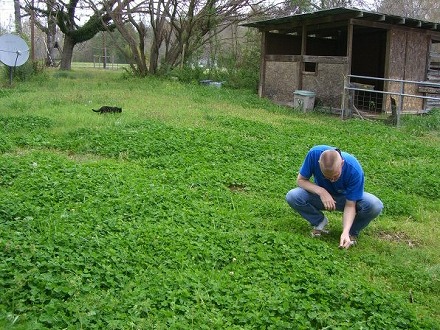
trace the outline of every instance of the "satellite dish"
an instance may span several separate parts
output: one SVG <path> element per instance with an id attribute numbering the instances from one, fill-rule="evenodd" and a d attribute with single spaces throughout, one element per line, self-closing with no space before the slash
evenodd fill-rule
<path id="1" fill-rule="evenodd" d="M 15 67 L 23 65 L 27 61 L 29 57 L 29 48 L 25 41 L 17 35 L 11 34 L 6 34 L 1 36 L 0 37 L 0 61 L 6 65 L 10 67 Z"/>

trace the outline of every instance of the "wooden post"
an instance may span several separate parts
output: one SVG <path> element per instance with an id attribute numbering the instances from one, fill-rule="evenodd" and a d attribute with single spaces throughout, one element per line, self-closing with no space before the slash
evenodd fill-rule
<path id="1" fill-rule="evenodd" d="M 303 81 L 304 61 L 304 56 L 306 55 L 307 39 L 307 30 L 306 25 L 302 25 L 302 33 L 301 50 L 301 54 L 299 63 L 298 78 L 298 89 L 302 89 L 303 87 Z"/>
<path id="2" fill-rule="evenodd" d="M 344 86 L 350 87 L 350 83 L 351 79 L 348 77 L 351 73 L 352 54 L 353 32 L 353 22 L 351 18 L 347 27 L 347 51 L 346 49 L 347 57 L 347 61 L 346 76 L 344 80 Z M 354 103 L 354 97 L 355 91 L 351 91 L 344 88 L 342 100 L 343 98 L 342 108 L 343 106 L 342 113 L 342 117 L 348 118 L 351 117 Z"/>
<path id="3" fill-rule="evenodd" d="M 348 87 L 348 84 L 349 80 L 347 76 L 344 76 L 344 87 L 342 95 L 341 108 L 341 119 L 344 119 L 346 106 L 346 96 L 347 92 L 346 87 Z"/>
<path id="4" fill-rule="evenodd" d="M 262 31 L 261 36 L 262 40 L 261 41 L 261 46 L 260 73 L 260 78 L 258 89 L 258 93 L 259 97 L 264 97 L 265 95 L 265 89 L 266 69 L 266 39 L 267 33 L 264 31 Z"/>
<path id="5" fill-rule="evenodd" d="M 102 40 L 103 46 L 102 44 L 103 50 L 103 69 L 106 69 L 107 67 L 107 57 L 106 40 L 106 33 L 104 30 L 102 33 Z"/>

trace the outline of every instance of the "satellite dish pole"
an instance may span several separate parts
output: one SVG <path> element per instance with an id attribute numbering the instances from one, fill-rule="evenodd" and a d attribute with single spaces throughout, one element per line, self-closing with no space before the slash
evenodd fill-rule
<path id="1" fill-rule="evenodd" d="M 16 57 L 15 62 L 13 67 L 11 66 L 9 66 L 9 81 L 10 85 L 12 85 L 13 69 L 13 68 L 15 69 L 18 58 L 21 54 L 21 51 L 17 50 L 16 53 Z"/>
<path id="2" fill-rule="evenodd" d="M 15 67 L 23 65 L 27 61 L 29 57 L 29 48 L 25 41 L 17 35 L 11 34 L 7 34 L 0 36 L 0 61 L 9 67 L 10 73 L 9 71 L 10 85 L 12 85 L 12 80 L 13 70 Z"/>

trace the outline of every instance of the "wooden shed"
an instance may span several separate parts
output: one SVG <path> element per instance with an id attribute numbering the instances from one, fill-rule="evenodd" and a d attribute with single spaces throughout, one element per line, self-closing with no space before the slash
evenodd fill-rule
<path id="1" fill-rule="evenodd" d="M 440 73 L 440 59 L 438 46 L 440 45 L 440 24 L 416 19 L 372 12 L 351 8 L 335 8 L 331 9 L 247 23 L 243 26 L 258 28 L 262 35 L 262 53 L 259 90 L 260 97 L 267 97 L 278 103 L 292 104 L 295 90 L 313 91 L 316 96 L 315 104 L 338 109 L 344 108 L 347 94 L 347 86 L 356 87 L 357 105 L 361 110 L 381 112 L 390 110 L 390 100 L 393 95 L 397 97 L 402 96 L 401 112 L 420 112 L 428 107 L 427 99 L 409 96 L 435 95 L 439 91 Z M 427 88 L 414 82 L 427 82 L 433 84 Z M 368 98 L 366 102 L 362 96 Z"/>

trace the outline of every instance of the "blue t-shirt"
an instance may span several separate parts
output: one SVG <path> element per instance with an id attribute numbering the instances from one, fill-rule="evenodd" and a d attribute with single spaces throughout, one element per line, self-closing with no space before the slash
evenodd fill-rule
<path id="1" fill-rule="evenodd" d="M 343 163 L 341 175 L 336 182 L 332 182 L 324 177 L 318 162 L 321 154 L 326 150 L 336 148 L 326 145 L 317 145 L 310 149 L 300 169 L 299 173 L 305 178 L 310 179 L 313 175 L 314 183 L 325 189 L 332 195 L 344 195 L 348 201 L 357 201 L 362 198 L 364 190 L 364 173 L 360 164 L 355 157 L 345 152 L 341 153 L 344 163 Z"/>

